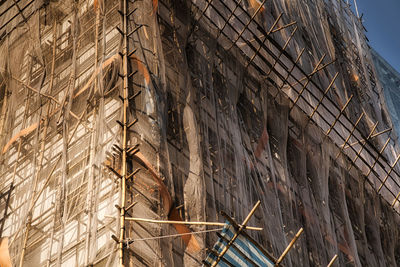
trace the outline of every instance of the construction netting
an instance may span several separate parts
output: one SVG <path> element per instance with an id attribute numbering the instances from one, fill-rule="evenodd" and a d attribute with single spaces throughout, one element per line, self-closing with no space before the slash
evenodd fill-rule
<path id="1" fill-rule="evenodd" d="M 0 136 L 0 235 L 7 238 L 11 259 L 14 266 L 117 266 L 117 246 L 123 244 L 125 266 L 200 266 L 217 239 L 211 231 L 220 230 L 205 225 L 155 224 L 127 220 L 123 227 L 126 232 L 123 240 L 111 238 L 119 235 L 121 200 L 121 161 L 122 81 L 128 74 L 123 71 L 123 36 L 129 34 L 129 95 L 141 94 L 129 101 L 129 119 L 138 121 L 129 131 L 128 145 L 140 144 L 140 151 L 128 159 L 128 170 L 142 169 L 126 184 L 127 217 L 180 221 L 223 221 L 220 210 L 241 221 L 255 202 L 262 201 L 249 224 L 262 227 L 263 231 L 252 231 L 248 235 L 271 255 L 280 255 L 300 227 L 304 227 L 304 233 L 281 263 L 285 266 L 325 266 L 337 254 L 336 266 L 395 266 L 400 261 L 399 192 L 398 144 L 371 58 L 362 23 L 351 11 L 350 6 L 342 0 L 272 1 L 248 0 L 163 0 L 127 1 L 127 14 L 121 13 L 124 1 L 113 0 L 49 1 L 1 1 L 0 8 Z M 129 15 L 126 30 L 121 22 Z"/>

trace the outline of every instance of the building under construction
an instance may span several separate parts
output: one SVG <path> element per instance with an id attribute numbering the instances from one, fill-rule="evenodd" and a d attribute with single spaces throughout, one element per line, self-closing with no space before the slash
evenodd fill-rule
<path id="1" fill-rule="evenodd" d="M 399 96 L 400 88 L 400 74 L 383 58 L 374 50 L 372 48 L 371 53 L 379 80 L 384 90 L 385 98 L 387 105 L 388 110 L 391 116 L 393 125 L 396 130 L 397 136 L 400 132 L 400 100 Z"/>
<path id="2" fill-rule="evenodd" d="M 283 266 L 400 266 L 400 149 L 373 61 L 362 22 L 345 0 L 0 0 L 0 231 L 2 252 L 8 253 L 13 266 L 193 266 L 210 265 L 205 259 L 218 238 L 217 234 L 227 216 L 248 223 L 247 234 L 273 257 L 279 257 L 300 228 L 304 230 L 285 257 L 274 262 Z M 257 201 L 262 202 L 249 220 L 244 220 Z M 221 266 L 231 266 L 218 254 Z"/>

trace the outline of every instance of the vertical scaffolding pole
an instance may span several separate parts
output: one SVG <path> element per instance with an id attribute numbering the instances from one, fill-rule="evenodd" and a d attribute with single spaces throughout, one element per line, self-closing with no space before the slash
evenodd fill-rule
<path id="1" fill-rule="evenodd" d="M 30 228 L 31 228 L 32 219 L 32 215 L 31 213 L 33 209 L 35 204 L 35 200 L 37 193 L 37 186 L 40 172 L 42 168 L 44 156 L 45 145 L 50 117 L 49 119 L 51 108 L 51 102 L 52 101 L 48 100 L 47 105 L 46 117 L 44 119 L 44 127 L 42 139 L 40 149 L 39 162 L 38 167 L 34 174 L 33 193 L 32 193 L 28 208 L 28 215 L 27 219 L 25 232 L 23 240 L 22 250 L 20 259 L 19 266 L 22 266 L 23 264 L 28 242 Z M 55 20 L 53 26 L 53 39 L 52 58 L 51 73 L 49 85 L 49 94 L 51 95 L 53 87 L 54 81 L 55 60 L 56 50 L 56 35 L 57 25 Z M 40 123 L 43 119 L 39 116 L 38 129 L 40 135 Z M 39 94 L 39 98 L 41 97 Z"/>
<path id="2" fill-rule="evenodd" d="M 119 264 L 121 267 L 125 266 L 124 261 L 124 246 L 123 242 L 125 237 L 125 213 L 126 191 L 126 186 L 127 166 L 126 162 L 127 158 L 127 123 L 128 101 L 128 47 L 127 24 L 128 0 L 124 0 L 123 3 L 123 61 L 123 122 L 122 145 L 122 152 L 121 187 L 120 220 L 119 250 Z"/>
<path id="3" fill-rule="evenodd" d="M 121 173 L 109 166 L 107 167 L 121 179 L 120 190 L 121 194 L 120 205 L 116 205 L 120 213 L 119 238 L 113 235 L 112 237 L 118 244 L 119 266 L 125 266 L 124 257 L 124 252 L 126 240 L 125 237 L 125 222 L 126 220 L 125 215 L 128 210 L 134 206 L 132 205 L 126 206 L 126 198 L 127 180 L 133 179 L 134 175 L 141 169 L 137 169 L 128 174 L 127 163 L 128 158 L 132 157 L 135 153 L 139 152 L 138 144 L 130 146 L 128 146 L 128 131 L 139 120 L 135 119 L 131 122 L 128 121 L 128 115 L 129 101 L 133 100 L 142 92 L 140 90 L 131 96 L 129 96 L 129 78 L 133 77 L 137 72 L 137 71 L 130 73 L 128 67 L 128 62 L 131 57 L 137 50 L 129 51 L 128 42 L 130 36 L 143 26 L 141 24 L 128 33 L 128 17 L 132 15 L 136 9 L 129 12 L 129 0 L 123 0 L 123 10 L 119 11 L 123 18 L 123 28 L 122 30 L 117 27 L 117 29 L 123 37 L 123 43 L 121 56 L 123 60 L 122 64 L 123 64 L 122 68 L 123 74 L 118 75 L 123 78 L 123 93 L 119 97 L 123 104 L 123 118 L 122 122 L 117 120 L 117 123 L 122 127 L 122 147 L 115 145 L 121 155 Z"/>
<path id="4" fill-rule="evenodd" d="M 8 210 L 9 203 L 11 196 L 12 191 L 14 188 L 14 186 L 12 182 L 9 189 L 9 190 L 0 196 L 0 201 L 3 197 L 5 202 L 4 214 L 3 212 L 3 217 L 0 221 L 1 221 L 0 230 L 0 236 L 4 236 L 2 234 L 3 232 L 5 221 L 9 214 L 7 214 Z"/>
<path id="5" fill-rule="evenodd" d="M 95 103 L 92 114 L 92 130 L 90 139 L 89 160 L 89 174 L 87 187 L 88 191 L 86 203 L 87 203 L 87 221 L 85 247 L 85 266 L 88 266 L 91 261 L 91 247 L 90 245 L 94 242 L 91 242 L 92 236 L 92 226 L 94 218 L 93 211 L 93 202 L 95 186 L 95 159 L 97 151 L 98 136 L 99 124 L 96 118 L 97 118 L 99 111 L 98 104 L 97 106 L 98 100 L 94 99 Z M 95 20 L 94 55 L 94 69 L 97 70 L 98 66 L 98 52 L 99 34 L 100 12 L 100 6 L 95 6 L 95 14 L 96 16 Z M 98 76 L 97 74 L 93 82 L 94 86 L 94 92 L 98 92 Z"/>

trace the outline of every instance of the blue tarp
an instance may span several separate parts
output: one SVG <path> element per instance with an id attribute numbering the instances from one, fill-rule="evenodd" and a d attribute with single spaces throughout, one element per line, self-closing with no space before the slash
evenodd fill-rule
<path id="1" fill-rule="evenodd" d="M 241 232 L 239 235 L 223 256 L 223 260 L 221 259 L 216 266 L 226 267 L 235 266 L 241 267 L 246 266 L 250 266 L 271 267 L 275 266 L 274 262 L 272 261 L 270 257 L 260 250 L 254 242 L 245 236 Z M 205 261 L 205 265 L 209 264 L 210 266 L 217 258 L 216 253 L 220 254 L 227 244 L 232 238 L 236 233 L 237 231 L 233 225 L 226 221 L 223 229 L 221 233 L 221 236 L 214 246 L 213 248 L 213 252 L 209 253 Z M 231 265 L 225 262 L 228 261 Z"/>

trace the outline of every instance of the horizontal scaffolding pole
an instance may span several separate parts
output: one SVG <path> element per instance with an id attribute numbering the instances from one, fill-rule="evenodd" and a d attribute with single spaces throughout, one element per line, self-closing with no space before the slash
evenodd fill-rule
<path id="1" fill-rule="evenodd" d="M 170 224 L 189 225 L 197 225 L 216 226 L 224 226 L 225 224 L 226 223 L 216 222 L 205 222 L 193 221 L 195 222 L 189 221 L 178 221 L 162 220 L 158 220 L 142 218 L 130 217 L 126 217 L 125 220 L 130 221 L 140 222 L 144 222 L 160 224 Z M 259 227 L 246 226 L 245 228 L 248 230 L 262 231 L 264 229 Z M 110 216 L 105 216 L 110 218 L 114 218 L 116 217 Z"/>

